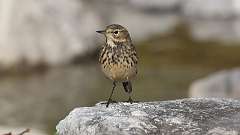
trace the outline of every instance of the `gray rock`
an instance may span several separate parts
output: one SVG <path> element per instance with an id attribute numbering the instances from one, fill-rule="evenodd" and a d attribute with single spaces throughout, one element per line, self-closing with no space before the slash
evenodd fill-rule
<path id="1" fill-rule="evenodd" d="M 153 0 L 149 1 L 141 0 L 130 0 L 130 2 L 131 4 L 139 9 L 150 11 L 153 10 L 156 12 L 157 11 L 164 11 L 162 10 L 172 11 L 176 10 L 181 4 L 181 1 L 177 0 Z"/>
<path id="2" fill-rule="evenodd" d="M 239 42 L 240 34 L 240 19 L 239 21 L 240 13 L 240 2 L 237 0 L 184 0 L 181 4 L 181 13 L 186 20 L 187 25 L 190 26 L 190 31 L 193 38 L 202 41 L 214 40 L 215 41 L 232 41 L 236 42 L 235 41 Z"/>
<path id="3" fill-rule="evenodd" d="M 240 14 L 240 4 L 238 0 L 203 0 L 205 1 L 199 0 L 184 0 L 184 2 L 182 4 L 182 10 L 184 15 L 190 17 L 197 17 L 213 19 L 214 18 L 218 18 L 228 19 L 234 16 L 239 16 Z"/>
<path id="4" fill-rule="evenodd" d="M 90 9 L 86 3 L 82 0 L 40 0 L 42 1 L 34 0 L 24 0 L 20 1 L 10 0 L 0 0 L 0 25 L 1 29 L 0 36 L 0 62 L 1 68 L 8 68 L 23 63 L 29 66 L 34 66 L 39 64 L 54 65 L 64 64 L 69 62 L 75 57 L 83 55 L 89 51 L 96 48 L 96 41 L 94 40 L 96 35 L 95 31 L 100 26 L 101 22 L 96 11 Z"/>
<path id="5" fill-rule="evenodd" d="M 217 41 L 238 41 L 239 43 L 240 33 L 240 18 L 239 20 L 240 14 L 240 1 L 236 0 L 183 0 L 181 8 L 181 12 L 186 20 L 187 23 L 190 27 L 190 31 L 193 38 L 202 41 L 214 40 Z"/>
<path id="6" fill-rule="evenodd" d="M 189 19 L 188 23 L 190 27 L 190 31 L 193 38 L 197 40 L 203 41 L 207 41 L 209 40 L 229 42 L 229 41 L 234 42 L 239 42 L 240 36 L 240 20 L 239 18 L 231 19 L 204 19 L 196 18 L 194 19 Z"/>
<path id="7" fill-rule="evenodd" d="M 189 92 L 189 96 L 192 97 L 214 97 L 231 98 L 240 99 L 240 70 L 238 67 L 237 69 L 227 70 L 220 71 L 216 73 L 210 75 L 206 77 L 195 81 L 191 84 Z"/>
<path id="8" fill-rule="evenodd" d="M 104 104 L 99 103 L 95 106 L 91 107 L 82 107 L 74 109 L 67 117 L 60 121 L 56 128 L 58 135 L 96 135 L 116 134 L 121 135 L 133 135 L 140 134 L 144 135 L 159 134 L 165 135 L 180 134 L 188 135 L 186 134 L 206 134 L 211 135 L 215 134 L 232 135 L 236 135 L 240 133 L 240 101 L 228 99 L 202 98 L 192 98 L 188 99 L 184 99 L 171 101 L 143 102 L 130 104 L 128 103 L 122 103 L 111 104 L 109 108 L 106 108 Z"/>

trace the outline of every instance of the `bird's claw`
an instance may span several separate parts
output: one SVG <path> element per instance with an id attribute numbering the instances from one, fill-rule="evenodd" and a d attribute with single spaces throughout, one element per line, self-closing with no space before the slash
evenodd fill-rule
<path id="1" fill-rule="evenodd" d="M 100 103 L 102 104 L 106 104 L 106 107 L 108 107 L 110 103 L 117 103 L 117 101 L 110 99 L 108 101 Z"/>
<path id="2" fill-rule="evenodd" d="M 124 102 L 127 102 L 131 104 L 134 103 L 138 103 L 140 101 L 135 101 L 131 99 L 133 98 L 129 97 L 130 98 L 126 101 Z"/>

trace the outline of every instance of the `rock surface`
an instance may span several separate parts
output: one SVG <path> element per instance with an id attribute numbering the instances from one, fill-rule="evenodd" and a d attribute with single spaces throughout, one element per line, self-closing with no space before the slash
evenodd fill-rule
<path id="1" fill-rule="evenodd" d="M 86 135 L 84 134 L 93 135 L 113 134 L 124 135 L 143 134 L 141 135 L 162 134 L 168 135 L 177 134 L 206 134 L 213 135 L 211 134 L 235 135 L 240 134 L 240 101 L 228 99 L 202 98 L 191 98 L 189 99 L 185 99 L 170 101 L 144 102 L 130 104 L 128 103 L 123 103 L 111 104 L 109 108 L 106 108 L 104 104 L 99 103 L 93 107 L 82 107 L 74 109 L 66 118 L 60 121 L 56 128 L 58 135 Z"/>
<path id="2" fill-rule="evenodd" d="M 189 92 L 189 96 L 192 97 L 212 97 L 231 98 L 240 99 L 240 70 L 239 68 L 235 68 L 237 69 L 219 71 L 204 78 L 197 80 L 191 84 Z"/>

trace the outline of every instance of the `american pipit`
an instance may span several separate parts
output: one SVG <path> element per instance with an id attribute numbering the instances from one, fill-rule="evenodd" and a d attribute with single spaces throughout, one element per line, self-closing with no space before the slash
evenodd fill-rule
<path id="1" fill-rule="evenodd" d="M 112 25 L 107 26 L 105 30 L 97 31 L 99 33 L 104 34 L 106 38 L 106 42 L 103 46 L 100 52 L 99 61 L 101 65 L 102 70 L 106 76 L 108 78 L 113 81 L 113 87 L 109 98 L 106 105 L 107 108 L 112 100 L 112 98 L 111 100 L 117 82 L 123 83 L 121 84 L 123 85 L 125 92 L 129 93 L 129 97 L 128 102 L 132 103 L 133 101 L 131 97 L 132 87 L 131 80 L 136 76 L 137 72 L 137 64 L 138 60 L 136 50 L 131 40 L 130 35 L 127 30 L 127 29 L 120 25 L 116 24 L 112 24 Z"/>

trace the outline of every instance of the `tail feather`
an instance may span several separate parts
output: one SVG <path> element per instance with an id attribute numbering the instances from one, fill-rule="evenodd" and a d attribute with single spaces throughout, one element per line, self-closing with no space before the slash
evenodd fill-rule
<path id="1" fill-rule="evenodd" d="M 130 81 L 126 81 L 128 82 L 124 82 L 122 83 L 124 88 L 125 92 L 130 93 L 132 92 L 132 85 Z"/>

